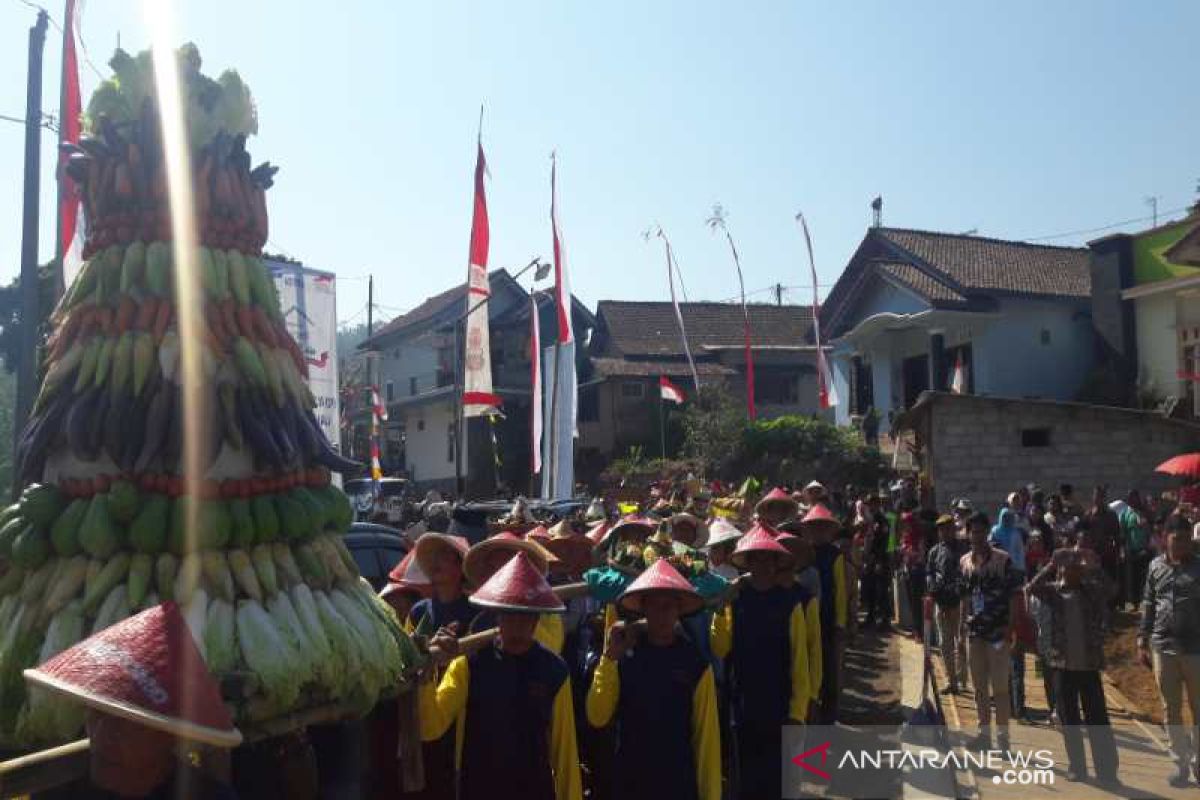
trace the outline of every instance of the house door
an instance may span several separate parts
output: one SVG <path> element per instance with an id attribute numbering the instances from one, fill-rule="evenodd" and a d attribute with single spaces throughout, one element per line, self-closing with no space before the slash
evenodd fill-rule
<path id="1" fill-rule="evenodd" d="M 929 360 L 927 354 L 905 358 L 902 364 L 903 400 L 905 410 L 912 407 L 921 393 L 929 388 Z"/>

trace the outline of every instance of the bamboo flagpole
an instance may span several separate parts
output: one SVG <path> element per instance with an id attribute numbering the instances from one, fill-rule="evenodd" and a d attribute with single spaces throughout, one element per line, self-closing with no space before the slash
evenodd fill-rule
<path id="1" fill-rule="evenodd" d="M 656 224 L 642 235 L 647 242 L 652 234 L 664 241 L 670 296 L 680 333 L 683 347 L 697 392 L 702 388 L 688 340 L 684 321 L 678 301 L 675 289 L 675 274 L 678 270 L 672 247 L 666 234 L 660 225 Z"/>
<path id="2" fill-rule="evenodd" d="M 736 269 L 739 285 L 740 299 L 743 316 L 744 359 L 746 366 L 746 397 L 748 418 L 753 421 L 756 417 L 754 365 L 752 350 L 752 329 L 746 299 L 743 274 L 738 251 L 726 223 L 727 214 L 719 203 L 713 207 L 712 215 L 706 222 L 714 232 L 719 228 L 725 235 L 728 242 Z"/>
<path id="3" fill-rule="evenodd" d="M 819 406 L 824 410 L 838 405 L 838 397 L 824 352 L 820 331 L 818 281 L 810 233 L 802 211 L 794 215 L 802 230 L 808 255 L 813 291 L 813 300 L 812 309 L 814 338 L 817 351 L 818 384 Z"/>

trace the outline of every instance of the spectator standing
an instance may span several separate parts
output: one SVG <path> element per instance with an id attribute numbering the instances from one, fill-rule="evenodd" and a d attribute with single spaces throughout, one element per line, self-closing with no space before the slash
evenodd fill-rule
<path id="1" fill-rule="evenodd" d="M 1138 491 L 1134 489 L 1129 492 L 1126 499 L 1126 507 L 1119 517 L 1123 555 L 1123 586 L 1122 601 L 1134 604 L 1144 586 L 1148 567 L 1151 559 L 1150 545 L 1151 531 L 1151 517 Z"/>
<path id="2" fill-rule="evenodd" d="M 968 634 L 968 657 L 980 728 L 975 744 L 981 749 L 991 749 L 992 704 L 994 700 L 997 726 L 997 744 L 1002 750 L 1009 747 L 1010 690 L 1009 685 L 1013 608 L 1022 580 L 1009 555 L 988 542 L 989 520 L 983 512 L 978 512 L 970 519 L 971 550 L 961 558 L 960 567 L 964 582 L 964 613 Z"/>
<path id="3" fill-rule="evenodd" d="M 1025 660 L 1023 655 L 1032 635 L 1022 595 L 1018 592 L 1014 605 L 1014 611 L 1011 623 L 1015 631 L 1023 635 L 1012 643 L 1010 676 L 1011 688 L 1010 695 L 1013 713 L 1020 718 L 1025 718 L 1024 695 Z M 1001 510 L 998 523 L 990 532 L 989 542 L 1009 555 L 1015 570 L 1023 577 L 1026 571 L 1025 547 L 1025 532 L 1019 527 L 1020 517 L 1013 507 L 1020 504 L 1020 496 L 1014 492 L 1009 499 L 1009 506 Z"/>
<path id="4" fill-rule="evenodd" d="M 1121 525 L 1117 515 L 1106 503 L 1106 487 L 1098 486 L 1094 489 L 1092 506 L 1086 516 L 1091 528 L 1093 540 L 1098 548 L 1102 566 L 1110 581 L 1115 585 L 1120 586 Z M 1114 595 L 1111 605 L 1115 609 L 1118 598 Z"/>
<path id="5" fill-rule="evenodd" d="M 1114 589 L 1093 559 L 1085 558 L 1066 562 L 1061 570 L 1050 564 L 1039 573 L 1028 587 L 1031 593 L 1050 608 L 1052 620 L 1048 662 L 1054 670 L 1057 705 L 1068 762 L 1067 781 L 1082 781 L 1087 775 L 1081 724 L 1085 725 L 1091 748 L 1093 769 L 1099 781 L 1110 784 L 1117 783 L 1119 757 L 1109 719 L 1100 672 L 1104 668 L 1103 625 L 1107 596 Z"/>
<path id="6" fill-rule="evenodd" d="M 934 602 L 934 614 L 938 640 L 949 681 L 947 692 L 956 695 L 965 681 L 967 662 L 964 643 L 961 634 L 961 617 L 960 613 L 963 585 L 960 561 L 965 551 L 957 537 L 954 518 L 944 514 L 935 522 L 939 541 L 928 553 L 926 567 L 926 590 Z"/>
<path id="7" fill-rule="evenodd" d="M 867 501 L 869 527 L 865 538 L 864 569 L 862 576 L 863 602 L 866 608 L 865 627 L 876 625 L 886 628 L 890 615 L 888 596 L 891 582 L 888 543 L 890 532 L 890 524 L 882 509 L 882 501 L 878 495 L 871 495 Z"/>
<path id="8" fill-rule="evenodd" d="M 902 584 L 906 589 L 912 635 L 920 639 L 922 630 L 922 599 L 925 594 L 925 564 L 926 550 L 923 537 L 917 516 L 907 511 L 901 518 L 900 562 L 904 577 Z"/>
<path id="9" fill-rule="evenodd" d="M 1169 781 L 1173 787 L 1189 785 L 1196 749 L 1196 721 L 1200 719 L 1200 562 L 1194 556 L 1190 525 L 1183 516 L 1176 516 L 1168 524 L 1167 550 L 1150 564 L 1144 590 L 1138 645 L 1139 656 L 1143 664 L 1153 668 L 1163 704 L 1172 753 L 1178 769 Z M 1182 696 L 1186 687 L 1193 723 L 1190 728 L 1183 725 Z"/>

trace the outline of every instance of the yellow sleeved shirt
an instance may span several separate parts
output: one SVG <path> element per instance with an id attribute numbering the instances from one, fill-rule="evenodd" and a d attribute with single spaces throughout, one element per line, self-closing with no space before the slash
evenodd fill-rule
<path id="1" fill-rule="evenodd" d="M 811 658 L 809 651 L 809 641 L 812 637 L 808 630 L 805 607 L 798 603 L 792 611 L 789 621 L 789 638 L 791 649 L 791 696 L 789 702 L 789 718 L 801 722 L 807 719 L 809 703 L 812 697 L 809 663 Z M 732 607 L 728 605 L 714 616 L 710 631 L 710 646 L 717 657 L 723 659 L 733 650 L 733 620 Z M 818 628 L 816 645 L 820 646 Z"/>
<path id="2" fill-rule="evenodd" d="M 561 655 L 565 637 L 562 617 L 558 614 L 541 614 L 534 632 L 534 638 L 551 652 Z"/>
<path id="3" fill-rule="evenodd" d="M 441 680 L 436 686 L 433 681 L 422 683 L 419 689 L 418 700 L 422 741 L 432 741 L 442 737 L 452 722 L 457 722 L 456 743 L 456 765 L 461 761 L 465 714 L 470 678 L 469 663 L 466 657 L 460 656 L 452 661 Z M 554 699 L 549 737 L 549 760 L 554 776 L 556 800 L 583 800 L 570 680 L 564 680 Z"/>
<path id="4" fill-rule="evenodd" d="M 819 701 L 823 675 L 823 648 L 821 636 L 820 609 L 820 604 L 818 599 L 814 597 L 807 602 L 805 610 L 806 626 L 806 641 L 808 652 L 810 695 L 814 703 Z"/>
<path id="5" fill-rule="evenodd" d="M 715 684 L 711 667 L 706 667 L 693 693 L 691 721 L 691 741 L 700 800 L 719 800 L 721 796 L 721 766 L 720 739 Z M 616 712 L 620 694 L 619 668 L 616 662 L 602 656 L 596 668 L 586 701 L 586 713 L 589 724 L 598 728 L 608 725 Z"/>

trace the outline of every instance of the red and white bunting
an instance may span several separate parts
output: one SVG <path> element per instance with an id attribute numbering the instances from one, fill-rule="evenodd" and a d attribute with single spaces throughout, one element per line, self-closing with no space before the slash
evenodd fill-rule
<path id="1" fill-rule="evenodd" d="M 64 287 L 71 285 L 83 264 L 82 254 L 84 235 L 79 184 L 67 178 L 65 172 L 68 155 L 60 150 L 58 164 L 58 199 L 59 233 L 58 251 L 62 258 L 61 271 Z M 66 0 L 63 30 L 63 45 L 59 140 L 60 143 L 78 143 L 81 133 L 81 119 L 82 107 L 75 37 L 77 15 L 76 0 Z"/>
<path id="2" fill-rule="evenodd" d="M 382 421 L 388 421 L 388 416 L 387 407 L 382 401 L 379 392 L 378 387 L 372 387 L 372 398 L 373 412 L 377 420 Z"/>
<path id="3" fill-rule="evenodd" d="M 660 376 L 659 384 L 660 390 L 660 396 L 662 401 L 677 404 L 681 404 L 685 402 L 686 396 L 682 389 L 669 380 L 667 376 Z"/>
<path id="4" fill-rule="evenodd" d="M 489 314 L 487 299 L 490 295 L 490 286 L 487 269 L 490 235 L 484 180 L 487 162 L 479 142 L 474 181 L 474 202 L 469 257 L 468 277 L 465 310 L 469 311 L 466 320 L 463 348 L 463 413 L 466 418 L 493 414 L 501 404 L 501 398 L 493 393 L 490 359 Z"/>

